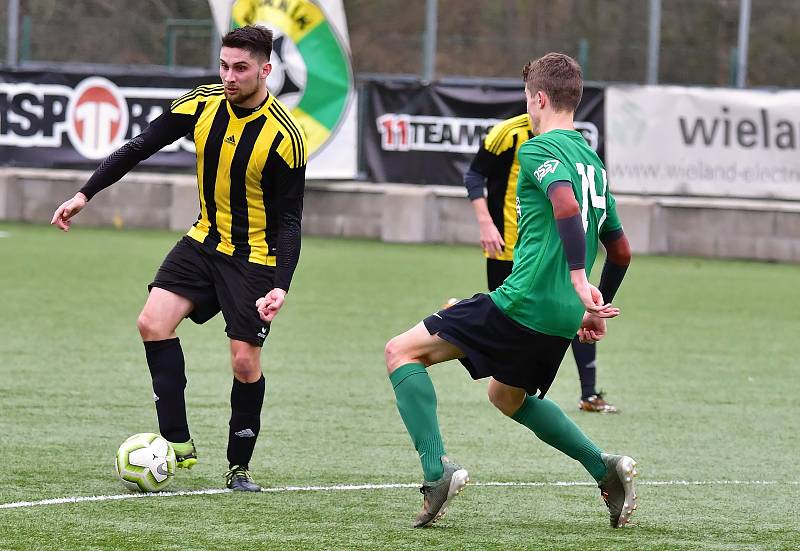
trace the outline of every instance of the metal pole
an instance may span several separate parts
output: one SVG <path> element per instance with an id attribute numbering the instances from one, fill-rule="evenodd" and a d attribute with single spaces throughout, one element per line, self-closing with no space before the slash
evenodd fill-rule
<path id="1" fill-rule="evenodd" d="M 588 65 L 589 59 L 589 41 L 585 38 L 580 38 L 578 44 L 578 62 L 582 70 L 582 73 L 584 80 L 590 80 L 589 73 Z"/>
<path id="2" fill-rule="evenodd" d="M 168 22 L 167 27 L 167 66 L 171 67 L 175 66 L 177 40 L 176 42 L 176 27 Z"/>
<path id="3" fill-rule="evenodd" d="M 7 45 L 7 57 L 6 62 L 9 67 L 16 67 L 18 63 L 18 47 L 19 25 L 19 0 L 8 0 Z"/>
<path id="4" fill-rule="evenodd" d="M 751 4 L 750 0 L 740 0 L 739 28 L 738 31 L 738 55 L 736 75 L 736 85 L 739 89 L 745 87 L 747 78 L 748 46 L 751 9 Z"/>
<path id="5" fill-rule="evenodd" d="M 658 84 L 659 68 L 660 27 L 661 23 L 661 0 L 650 0 L 649 11 L 649 31 L 648 48 L 647 69 L 646 84 Z"/>
<path id="6" fill-rule="evenodd" d="M 221 45 L 221 37 L 217 29 L 216 25 L 212 22 L 210 27 L 211 33 L 210 67 L 212 69 L 218 69 L 219 65 L 219 57 Z"/>
<path id="7" fill-rule="evenodd" d="M 437 44 L 437 0 L 426 0 L 426 26 L 423 49 L 423 79 L 429 82 L 433 80 L 435 72 L 435 67 Z"/>

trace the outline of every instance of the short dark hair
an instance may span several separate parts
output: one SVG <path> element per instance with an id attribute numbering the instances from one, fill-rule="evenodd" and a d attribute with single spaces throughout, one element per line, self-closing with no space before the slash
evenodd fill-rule
<path id="1" fill-rule="evenodd" d="M 244 49 L 255 55 L 265 56 L 268 62 L 272 53 L 273 36 L 273 32 L 268 28 L 258 25 L 248 25 L 233 30 L 227 33 L 222 39 L 222 46 L 236 48 Z"/>
<path id="2" fill-rule="evenodd" d="M 567 55 L 559 53 L 549 53 L 544 56 L 529 62 L 523 67 L 522 75 L 527 89 L 532 95 L 538 91 L 544 91 L 551 101 L 555 111 L 575 111 L 581 99 L 583 88 L 582 68 L 574 59 Z"/>

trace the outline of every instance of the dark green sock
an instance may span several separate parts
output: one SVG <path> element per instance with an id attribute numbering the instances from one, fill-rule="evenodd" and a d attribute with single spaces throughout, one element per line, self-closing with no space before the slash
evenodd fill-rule
<path id="1" fill-rule="evenodd" d="M 548 399 L 540 399 L 528 396 L 521 407 L 511 418 L 533 431 L 538 438 L 581 463 L 592 476 L 599 482 L 606 475 L 606 468 L 601 457 L 601 451 L 560 408 L 557 404 Z"/>
<path id="2" fill-rule="evenodd" d="M 389 375 L 396 397 L 397 407 L 419 455 L 426 481 L 435 481 L 443 477 L 443 468 L 440 457 L 445 454 L 443 441 L 440 433 L 437 416 L 437 400 L 434 387 L 425 367 L 421 363 L 404 364 Z"/>

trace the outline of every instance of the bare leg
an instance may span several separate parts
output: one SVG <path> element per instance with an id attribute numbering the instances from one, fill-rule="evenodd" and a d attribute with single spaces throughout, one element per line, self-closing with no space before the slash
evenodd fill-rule
<path id="1" fill-rule="evenodd" d="M 387 371 L 390 375 L 398 368 L 404 365 L 412 363 L 419 363 L 426 367 L 449 360 L 464 357 L 464 353 L 455 346 L 436 335 L 431 335 L 421 321 L 409 330 L 391 339 L 385 347 L 385 356 Z"/>
<path id="2" fill-rule="evenodd" d="M 527 396 L 527 392 L 523 389 L 507 385 L 491 378 L 488 387 L 488 396 L 491 403 L 506 416 L 511 417 L 518 411 L 524 402 Z"/>
<path id="3" fill-rule="evenodd" d="M 145 304 L 137 320 L 137 325 L 143 341 L 158 341 L 176 338 L 176 328 L 195 306 L 189 299 L 161 288 L 154 287 L 151 291 Z"/>

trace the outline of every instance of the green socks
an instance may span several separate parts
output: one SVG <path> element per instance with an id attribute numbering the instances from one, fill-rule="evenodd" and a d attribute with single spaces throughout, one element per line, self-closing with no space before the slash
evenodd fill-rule
<path id="1" fill-rule="evenodd" d="M 601 456 L 601 451 L 560 408 L 557 404 L 546 398 L 541 400 L 531 396 L 527 396 L 521 407 L 511 418 L 530 429 L 542 441 L 580 462 L 598 483 L 606 475 L 606 468 Z"/>
<path id="2" fill-rule="evenodd" d="M 420 457 L 425 480 L 431 482 L 440 479 L 444 473 L 441 458 L 445 453 L 437 417 L 437 400 L 435 390 L 425 367 L 421 364 L 415 363 L 401 366 L 389 375 L 395 393 L 398 410 Z M 511 418 L 532 430 L 538 438 L 581 463 L 598 482 L 606 475 L 606 468 L 601 456 L 601 451 L 555 403 L 548 399 L 541 400 L 528 396 L 521 407 Z"/>
<path id="3" fill-rule="evenodd" d="M 443 441 L 440 433 L 437 416 L 437 400 L 434 387 L 425 367 L 421 363 L 404 364 L 389 375 L 396 396 L 397 408 L 419 455 L 423 470 L 425 480 L 430 482 L 438 480 L 443 476 L 443 468 L 440 457 L 445 454 Z"/>

